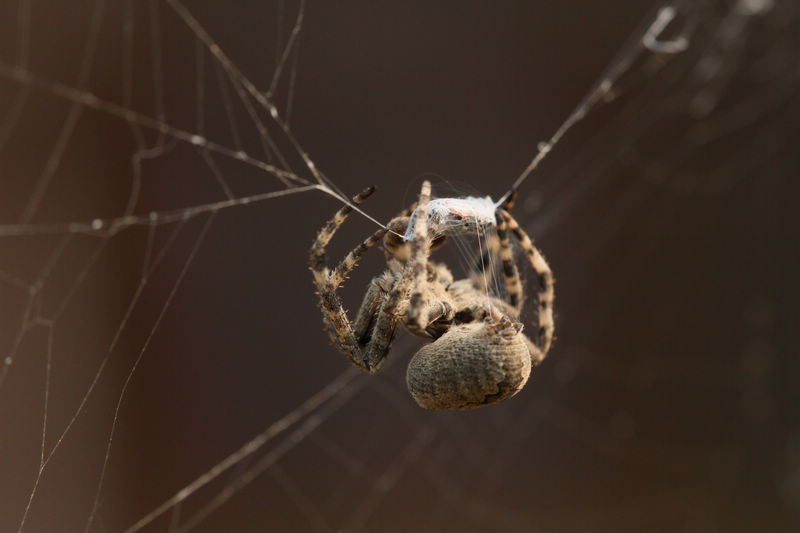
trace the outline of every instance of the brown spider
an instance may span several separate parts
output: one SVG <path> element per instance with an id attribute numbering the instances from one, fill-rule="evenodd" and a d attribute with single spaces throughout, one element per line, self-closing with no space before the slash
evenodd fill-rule
<path id="1" fill-rule="evenodd" d="M 413 355 L 407 370 L 407 387 L 417 403 L 425 409 L 468 409 L 496 403 L 517 393 L 527 381 L 531 368 L 543 360 L 551 344 L 554 328 L 553 319 L 554 279 L 545 259 L 510 214 L 515 196 L 498 208 L 489 198 L 447 198 L 431 200 L 431 185 L 425 181 L 416 208 L 412 205 L 356 247 L 332 271 L 327 267 L 325 249 L 334 234 L 352 210 L 350 206 L 343 207 L 321 229 L 310 251 L 310 263 L 327 332 L 339 351 L 348 356 L 352 364 L 369 373 L 376 372 L 387 355 L 399 324 L 416 336 L 435 339 Z M 491 227 L 497 231 L 495 251 L 501 258 L 508 292 L 508 301 L 488 294 L 485 275 L 481 273 L 456 281 L 446 265 L 428 260 L 431 250 L 441 245 L 447 236 L 474 235 Z M 349 320 L 336 291 L 361 256 L 383 237 L 387 269 L 371 281 L 354 323 Z M 519 270 L 513 260 L 508 230 L 516 236 L 538 278 L 535 288 L 537 303 L 535 343 L 522 333 L 523 326 L 519 321 L 523 300 Z M 371 186 L 352 199 L 356 206 L 375 191 Z"/>

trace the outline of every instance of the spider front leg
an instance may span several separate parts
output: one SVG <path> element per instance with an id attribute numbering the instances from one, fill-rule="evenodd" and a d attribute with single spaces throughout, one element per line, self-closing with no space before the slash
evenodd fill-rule
<path id="1" fill-rule="evenodd" d="M 424 297 L 426 290 L 428 272 L 427 263 L 430 252 L 430 243 L 428 237 L 428 207 L 431 197 L 431 183 L 425 180 L 422 184 L 418 205 L 409 222 L 410 244 L 410 258 L 405 270 L 410 276 L 410 282 L 413 289 L 410 299 L 406 320 L 410 329 L 418 331 L 424 331 L 427 325 L 426 320 L 429 314 L 425 312 L 427 306 Z"/>
<path id="2" fill-rule="evenodd" d="M 343 206 L 320 230 L 310 250 L 310 265 L 319 296 L 324 323 L 330 338 L 336 345 L 340 352 L 346 354 L 352 363 L 366 371 L 371 370 L 364 363 L 361 351 L 361 346 L 344 309 L 336 290 L 346 276 L 353 268 L 360 257 L 384 236 L 385 229 L 378 230 L 354 249 L 331 271 L 327 268 L 326 257 L 326 247 L 338 229 L 353 209 L 351 206 Z M 353 205 L 358 205 L 375 191 L 371 186 L 352 198 Z"/>

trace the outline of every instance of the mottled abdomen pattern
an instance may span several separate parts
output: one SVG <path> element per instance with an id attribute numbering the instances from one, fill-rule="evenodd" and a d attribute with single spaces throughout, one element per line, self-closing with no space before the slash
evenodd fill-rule
<path id="1" fill-rule="evenodd" d="M 436 410 L 459 410 L 475 408 L 499 402 L 514 395 L 525 385 L 531 370 L 531 354 L 519 323 L 505 318 L 495 322 L 485 322 L 471 323 L 454 326 L 436 341 L 421 348 L 410 361 L 407 371 L 407 387 L 415 400 L 422 408 Z"/>

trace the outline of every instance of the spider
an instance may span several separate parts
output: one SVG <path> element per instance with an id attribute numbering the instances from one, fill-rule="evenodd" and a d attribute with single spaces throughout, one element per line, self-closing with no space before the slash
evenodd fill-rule
<path id="1" fill-rule="evenodd" d="M 421 407 L 428 409 L 469 409 L 496 403 L 515 395 L 527 382 L 531 369 L 544 359 L 552 343 L 554 327 L 553 318 L 554 280 L 547 262 L 528 236 L 510 214 L 516 194 L 499 207 L 488 198 L 444 198 L 431 200 L 431 186 L 427 181 L 422 184 L 419 200 L 357 246 L 333 269 L 328 269 L 325 250 L 332 237 L 352 210 L 352 206 L 343 206 L 321 229 L 310 251 L 310 266 L 319 295 L 324 324 L 333 343 L 355 366 L 369 373 L 375 373 L 386 358 L 399 325 L 415 336 L 434 340 L 414 354 L 408 366 L 406 380 L 410 394 Z M 448 236 L 474 235 L 491 228 L 496 230 L 497 239 L 491 253 L 500 255 L 508 294 L 508 301 L 488 294 L 486 277 L 482 269 L 467 278 L 455 280 L 447 265 L 429 260 L 430 252 L 440 246 Z M 354 322 L 350 322 L 336 290 L 364 253 L 382 239 L 386 257 L 387 269 L 371 281 Z M 535 287 L 537 306 L 534 342 L 522 333 L 523 326 L 519 321 L 523 300 L 523 290 L 518 268 L 513 260 L 508 231 L 514 234 L 538 278 Z M 375 191 L 370 186 L 352 199 L 352 205 L 357 206 Z"/>

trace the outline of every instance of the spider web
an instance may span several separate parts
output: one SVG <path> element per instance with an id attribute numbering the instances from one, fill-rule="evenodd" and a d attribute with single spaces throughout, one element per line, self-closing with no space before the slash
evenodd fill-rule
<path id="1" fill-rule="evenodd" d="M 0 531 L 621 531 L 793 530 L 800 511 L 800 434 L 795 387 L 797 292 L 797 158 L 791 148 L 798 131 L 798 12 L 792 1 L 703 2 L 652 10 L 633 1 L 600 6 L 511 3 L 501 11 L 477 3 L 418 7 L 292 3 L 114 2 L 94 0 L 68 5 L 22 0 L 3 8 L 0 48 L 0 302 Z M 427 413 L 416 408 L 404 388 L 404 364 L 418 345 L 405 335 L 398 338 L 384 372 L 363 377 L 327 344 L 306 266 L 306 251 L 315 232 L 348 195 L 374 182 L 380 191 L 363 208 L 383 222 L 413 200 L 423 177 L 462 183 L 498 199 L 520 175 L 517 215 L 550 260 L 557 278 L 557 345 L 519 396 L 494 408 L 464 413 Z M 366 258 L 343 289 L 351 308 L 381 264 L 378 253 Z M 353 216 L 334 243 L 342 254 L 373 230 L 373 222 Z"/>

